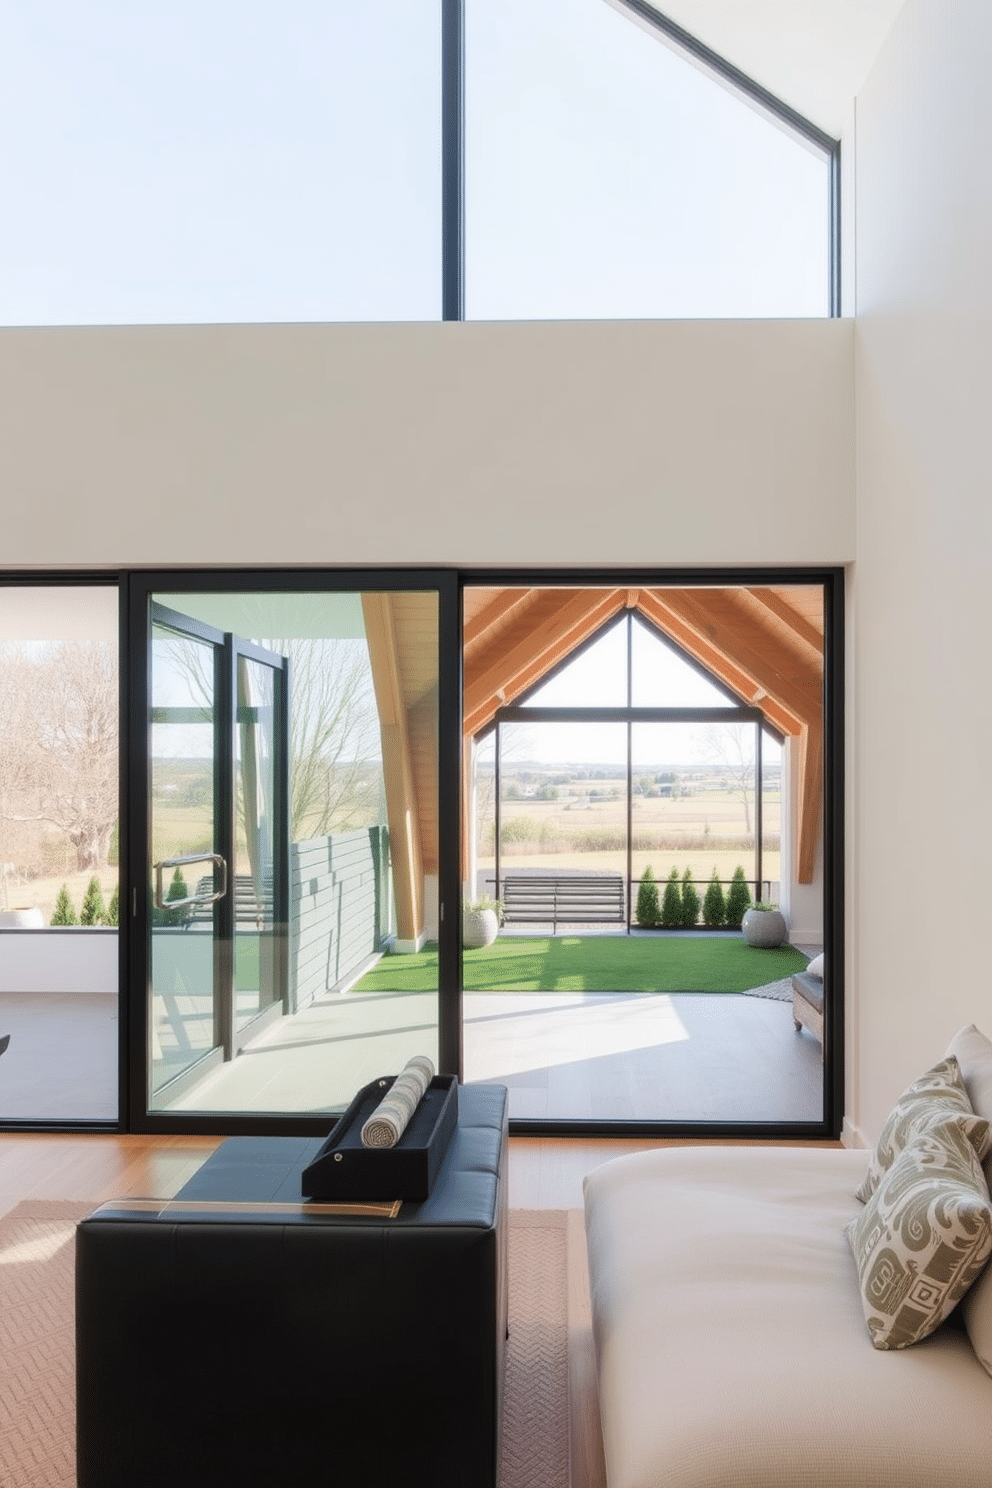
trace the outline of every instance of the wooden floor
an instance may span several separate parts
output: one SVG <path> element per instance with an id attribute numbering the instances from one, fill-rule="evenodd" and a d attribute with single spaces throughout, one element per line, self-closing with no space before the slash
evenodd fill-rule
<path id="1" fill-rule="evenodd" d="M 0 1214 L 27 1198 L 64 1199 L 97 1204 L 119 1197 L 172 1197 L 223 1139 L 209 1136 L 166 1137 L 0 1133 Z M 511 1208 L 578 1209 L 582 1204 L 582 1183 L 585 1175 L 604 1162 L 627 1153 L 674 1144 L 670 1141 L 647 1139 L 513 1137 L 510 1142 L 509 1195 Z"/>

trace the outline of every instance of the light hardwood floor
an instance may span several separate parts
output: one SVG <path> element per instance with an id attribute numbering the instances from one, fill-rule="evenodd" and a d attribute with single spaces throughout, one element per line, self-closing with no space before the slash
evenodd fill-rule
<path id="1" fill-rule="evenodd" d="M 85 1134 L 79 1135 L 0 1133 L 0 1213 L 4 1213 L 26 1198 L 65 1199 L 98 1204 L 117 1197 L 173 1197 L 222 1139 L 208 1136 L 160 1137 Z M 603 1162 L 627 1153 L 668 1145 L 673 1141 L 646 1139 L 513 1137 L 510 1142 L 509 1193 L 511 1207 L 525 1209 L 576 1209 L 582 1206 L 582 1183 L 585 1175 Z"/>

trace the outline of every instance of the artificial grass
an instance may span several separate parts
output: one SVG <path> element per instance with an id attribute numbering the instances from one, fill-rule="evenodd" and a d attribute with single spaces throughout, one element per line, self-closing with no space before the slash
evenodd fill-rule
<path id="1" fill-rule="evenodd" d="M 501 937 L 488 948 L 463 953 L 463 984 L 465 991 L 704 992 L 740 993 L 789 976 L 806 968 L 807 956 L 788 946 L 765 950 L 749 946 L 742 938 L 708 937 L 669 937 L 661 935 L 637 937 L 609 936 Z M 437 988 L 437 949 L 430 947 L 418 953 L 386 956 L 354 986 L 353 992 L 422 992 Z"/>

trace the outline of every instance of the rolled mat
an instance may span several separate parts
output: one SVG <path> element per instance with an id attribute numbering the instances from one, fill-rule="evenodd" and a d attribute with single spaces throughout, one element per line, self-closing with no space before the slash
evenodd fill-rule
<path id="1" fill-rule="evenodd" d="M 418 1104 L 434 1077 L 434 1066 L 427 1056 L 413 1056 L 395 1079 L 387 1094 L 364 1123 L 361 1133 L 362 1145 L 368 1147 L 391 1147 L 399 1141 Z"/>

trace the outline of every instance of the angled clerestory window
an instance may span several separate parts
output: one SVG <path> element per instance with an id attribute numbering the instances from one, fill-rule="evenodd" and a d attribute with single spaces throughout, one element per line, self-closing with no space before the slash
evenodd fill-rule
<path id="1" fill-rule="evenodd" d="M 466 0 L 466 315 L 473 319 L 587 318 L 814 317 L 831 314 L 831 192 L 834 154 L 815 131 L 804 133 L 750 95 L 676 49 L 650 5 L 610 0 Z"/>

